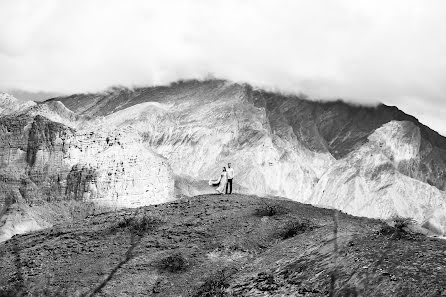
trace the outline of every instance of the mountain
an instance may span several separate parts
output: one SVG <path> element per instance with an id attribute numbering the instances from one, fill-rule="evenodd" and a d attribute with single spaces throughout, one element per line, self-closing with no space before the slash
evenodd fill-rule
<path id="1" fill-rule="evenodd" d="M 396 215 L 410 217 L 439 234 L 444 234 L 446 225 L 446 139 L 395 107 L 380 105 L 374 107 L 354 106 L 340 101 L 332 102 L 312 101 L 305 98 L 269 92 L 246 85 L 221 80 L 193 81 L 176 82 L 168 86 L 141 88 L 112 88 L 102 93 L 82 94 L 53 98 L 21 110 L 11 111 L 0 118 L 2 179 L 3 239 L 19 233 L 76 217 L 67 205 L 73 203 L 83 209 L 83 215 L 127 207 L 134 207 L 170 201 L 177 197 L 213 193 L 213 189 L 206 184 L 209 179 L 217 177 L 222 167 L 231 162 L 236 171 L 235 192 L 270 197 L 275 196 L 326 207 L 334 207 L 355 215 L 384 218 Z M 62 216 L 47 215 L 47 208 L 56 205 L 64 210 Z M 43 205 L 39 208 L 28 208 L 35 203 Z"/>
<path id="2" fill-rule="evenodd" d="M 35 102 L 27 101 L 28 102 L 23 102 L 11 95 L 6 93 L 0 93 L 0 116 L 7 115 L 15 113 L 19 113 L 26 110 L 30 107 L 36 104 Z"/>
<path id="3" fill-rule="evenodd" d="M 62 96 L 63 94 L 55 92 L 34 92 L 18 89 L 9 89 L 11 90 L 6 90 L 5 93 L 7 93 L 13 96 L 19 100 L 23 102 L 26 101 L 42 101 L 47 100 L 51 98 Z"/>

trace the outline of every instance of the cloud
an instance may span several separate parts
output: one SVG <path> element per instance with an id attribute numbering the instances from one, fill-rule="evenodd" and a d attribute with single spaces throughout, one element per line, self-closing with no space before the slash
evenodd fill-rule
<path id="1" fill-rule="evenodd" d="M 181 78 L 201 78 L 209 74 L 237 81 L 245 81 L 261 87 L 278 89 L 288 92 L 303 92 L 317 98 L 344 98 L 357 103 L 368 104 L 380 101 L 397 106 L 416 116 L 423 122 L 446 135 L 446 129 L 442 114 L 446 114 L 446 58 L 446 2 L 441 0 L 422 1 L 406 0 L 367 1 L 363 0 L 278 0 L 197 0 L 129 1 L 97 0 L 74 1 L 54 0 L 29 1 L 21 0 L 3 0 L 0 5 L 0 89 L 14 88 L 68 93 L 100 90 L 113 85 L 144 85 L 163 84 Z"/>

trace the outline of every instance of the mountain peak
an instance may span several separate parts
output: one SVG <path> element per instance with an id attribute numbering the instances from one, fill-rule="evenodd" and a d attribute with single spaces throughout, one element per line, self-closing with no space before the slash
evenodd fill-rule
<path id="1" fill-rule="evenodd" d="M 30 101 L 28 101 L 24 102 L 19 100 L 13 96 L 7 93 L 0 93 L 0 115 L 7 115 L 19 112 L 21 112 L 35 105 L 35 103 Z"/>

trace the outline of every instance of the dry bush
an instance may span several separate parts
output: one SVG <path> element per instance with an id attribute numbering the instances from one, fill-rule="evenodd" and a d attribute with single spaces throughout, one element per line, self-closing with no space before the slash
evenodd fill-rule
<path id="1" fill-rule="evenodd" d="M 284 240 L 290 238 L 291 238 L 299 234 L 301 234 L 307 231 L 310 231 L 314 229 L 314 225 L 310 224 L 312 223 L 308 221 L 301 221 L 303 222 L 297 221 L 291 221 L 286 224 L 283 229 L 280 233 L 280 237 Z"/>
<path id="2" fill-rule="evenodd" d="M 235 269 L 224 269 L 215 273 L 206 279 L 205 283 L 201 286 L 198 289 L 192 296 L 195 297 L 224 297 L 230 295 L 226 293 L 226 290 L 229 286 L 229 278 L 234 272 L 235 274 Z"/>
<path id="3" fill-rule="evenodd" d="M 115 232 L 121 230 L 126 229 L 136 234 L 141 235 L 148 231 L 152 230 L 158 226 L 162 223 L 160 219 L 148 216 L 144 214 L 142 215 L 130 216 L 126 216 L 122 217 L 110 227 L 109 232 Z"/>
<path id="4" fill-rule="evenodd" d="M 269 216 L 273 216 L 277 213 L 277 209 L 273 206 L 266 205 L 261 207 L 257 209 L 256 208 L 255 215 L 260 217 Z"/>
<path id="5" fill-rule="evenodd" d="M 174 254 L 169 256 L 161 260 L 161 261 L 158 266 L 160 270 L 167 271 L 173 273 L 181 272 L 187 269 L 188 264 L 187 261 L 181 253 L 176 253 Z"/>
<path id="6" fill-rule="evenodd" d="M 255 215 L 261 217 L 267 216 L 270 217 L 275 215 L 279 213 L 279 211 L 278 207 L 267 204 L 265 201 L 261 200 L 262 204 L 263 203 L 260 207 L 255 210 Z"/>
<path id="7" fill-rule="evenodd" d="M 378 232 L 378 234 L 383 235 L 389 235 L 391 239 L 399 239 L 406 238 L 408 239 L 412 237 L 413 233 L 409 228 L 409 226 L 417 223 L 411 218 L 406 218 L 397 216 L 393 216 L 395 217 L 392 217 L 389 223 L 387 223 L 383 222 L 382 226 Z"/>
<path id="8" fill-rule="evenodd" d="M 396 216 L 392 218 L 393 223 L 395 228 L 401 232 L 407 232 L 407 228 L 411 225 L 416 224 L 415 220 L 414 220 L 411 218 L 407 218 Z"/>
<path id="9" fill-rule="evenodd" d="M 393 235 L 395 232 L 396 231 L 394 227 L 389 225 L 388 223 L 384 222 L 381 225 L 380 229 L 376 232 L 380 235 Z"/>

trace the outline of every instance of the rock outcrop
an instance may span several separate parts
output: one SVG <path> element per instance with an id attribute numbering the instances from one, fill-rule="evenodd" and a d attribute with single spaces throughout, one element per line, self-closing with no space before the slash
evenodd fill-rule
<path id="1" fill-rule="evenodd" d="M 59 102 L 52 102 L 48 105 L 38 105 L 22 110 L 12 109 L 0 119 L 0 211 L 1 215 L 0 228 L 0 241 L 8 238 L 15 234 L 45 228 L 57 222 L 108 209 L 117 209 L 125 207 L 135 207 L 169 201 L 173 199 L 174 182 L 170 168 L 165 159 L 145 147 L 137 138 L 127 136 L 117 130 L 104 133 L 89 127 L 87 131 L 67 126 L 61 122 L 76 124 L 76 116 Z"/>
<path id="2" fill-rule="evenodd" d="M 342 209 L 350 213 L 361 216 L 386 217 L 397 215 L 404 217 L 412 217 L 421 223 L 431 217 L 435 211 L 446 209 L 446 194 L 437 188 L 408 176 L 417 168 L 421 158 L 421 138 L 419 128 L 410 122 L 400 121 L 393 121 L 384 125 L 368 137 L 368 142 L 339 161 L 324 174 L 315 189 L 314 195 L 307 202 L 318 205 L 323 205 Z"/>

